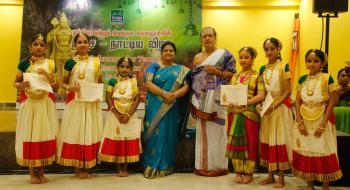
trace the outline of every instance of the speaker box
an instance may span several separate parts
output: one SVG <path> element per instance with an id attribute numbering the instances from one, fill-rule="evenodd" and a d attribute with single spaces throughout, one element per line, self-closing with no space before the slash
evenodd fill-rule
<path id="1" fill-rule="evenodd" d="M 313 7 L 313 13 L 333 13 L 338 12 L 336 13 L 344 12 L 348 12 L 348 1 L 350 0 L 314 0 Z"/>

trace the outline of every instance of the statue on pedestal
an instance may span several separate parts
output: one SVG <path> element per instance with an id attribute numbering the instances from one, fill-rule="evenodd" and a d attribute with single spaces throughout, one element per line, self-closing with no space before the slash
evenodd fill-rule
<path id="1" fill-rule="evenodd" d="M 60 86 L 58 93 L 59 95 L 63 95 L 65 91 L 61 88 L 62 84 L 64 67 L 65 62 L 72 57 L 73 54 L 71 46 L 72 36 L 72 32 L 69 26 L 69 23 L 67 18 L 64 12 L 62 12 L 58 21 L 55 17 L 50 21 L 53 27 L 53 29 L 48 33 L 47 38 L 47 45 L 48 43 L 47 56 L 49 58 L 54 59 L 56 66 L 56 70 L 58 79 Z"/>

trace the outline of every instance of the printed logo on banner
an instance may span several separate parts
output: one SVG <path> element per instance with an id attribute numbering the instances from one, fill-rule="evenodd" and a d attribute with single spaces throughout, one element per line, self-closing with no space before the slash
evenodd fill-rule
<path id="1" fill-rule="evenodd" d="M 123 23 L 124 21 L 124 19 L 123 10 L 111 10 L 111 17 L 110 19 L 112 23 Z"/>

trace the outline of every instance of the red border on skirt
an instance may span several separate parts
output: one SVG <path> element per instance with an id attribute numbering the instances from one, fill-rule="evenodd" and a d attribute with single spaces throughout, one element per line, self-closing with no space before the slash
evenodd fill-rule
<path id="1" fill-rule="evenodd" d="M 262 160 L 265 160 L 269 162 L 267 163 L 282 163 L 289 162 L 288 155 L 286 147 L 286 145 L 279 145 L 269 146 L 269 145 L 264 143 L 260 143 L 260 155 Z"/>
<path id="2" fill-rule="evenodd" d="M 293 152 L 293 167 L 299 171 L 306 173 L 327 174 L 333 173 L 338 171 L 340 168 L 338 160 L 335 153 L 331 154 L 327 156 L 317 157 L 311 157 L 302 155 L 294 151 Z"/>
<path id="3" fill-rule="evenodd" d="M 101 153 L 104 155 L 121 157 L 124 156 L 136 156 L 140 154 L 140 148 L 139 139 L 129 140 L 114 140 L 106 138 L 105 137 L 103 144 L 102 143 Z"/>
<path id="4" fill-rule="evenodd" d="M 98 154 L 100 143 L 101 142 L 98 142 L 90 145 L 86 145 L 74 144 L 63 143 L 61 157 L 63 159 L 71 159 L 88 162 L 96 159 Z"/>
<path id="5" fill-rule="evenodd" d="M 46 141 L 40 142 L 23 142 L 23 159 L 33 160 L 40 159 L 45 159 L 50 158 L 56 154 L 56 141 L 55 139 L 53 140 Z"/>

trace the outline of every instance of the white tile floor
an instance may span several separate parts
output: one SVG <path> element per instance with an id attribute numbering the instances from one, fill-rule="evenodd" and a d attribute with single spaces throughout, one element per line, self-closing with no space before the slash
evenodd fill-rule
<path id="1" fill-rule="evenodd" d="M 146 179 L 140 174 L 133 174 L 129 177 L 123 178 L 118 177 L 114 174 L 95 174 L 92 179 L 78 179 L 71 174 L 50 174 L 46 175 L 50 181 L 46 184 L 35 185 L 29 184 L 29 175 L 0 175 L 0 190 L 74 190 L 78 189 L 87 190 L 108 190 L 112 189 L 117 190 L 136 190 L 140 189 L 145 190 L 236 190 L 257 189 L 261 190 L 272 189 L 272 185 L 268 185 L 264 186 L 258 185 L 258 181 L 262 180 L 267 174 L 255 174 L 253 183 L 246 185 L 236 184 L 232 181 L 234 176 L 233 174 L 219 177 L 203 177 L 188 173 L 177 173 L 166 177 L 158 179 Z M 304 182 L 294 177 L 286 177 L 286 185 L 283 189 L 290 190 L 301 190 L 304 186 Z M 331 189 L 340 190 L 350 189 L 349 187 L 331 187 Z M 321 189 L 321 187 L 316 187 L 316 189 Z"/>

